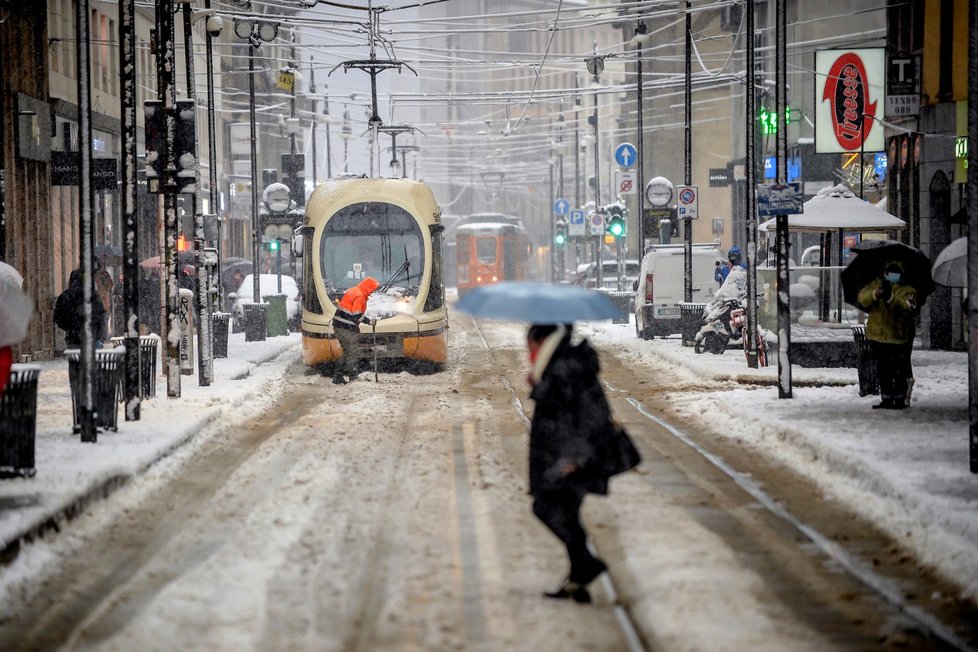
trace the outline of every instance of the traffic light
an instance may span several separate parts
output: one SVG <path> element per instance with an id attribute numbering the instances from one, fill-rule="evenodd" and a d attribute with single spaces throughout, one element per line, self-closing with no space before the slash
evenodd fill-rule
<path id="1" fill-rule="evenodd" d="M 163 184 L 165 177 L 165 154 L 166 122 L 163 102 L 155 100 L 144 101 L 145 135 L 145 171 L 148 193 L 159 193 L 163 191 Z"/>
<path id="2" fill-rule="evenodd" d="M 555 231 L 554 242 L 556 247 L 562 247 L 566 244 L 568 237 L 568 226 L 567 222 L 563 220 L 560 220 L 555 223 Z"/>
<path id="3" fill-rule="evenodd" d="M 605 206 L 605 233 L 616 238 L 623 238 L 626 234 L 626 225 L 627 209 L 620 203 L 616 202 Z"/>
<path id="4" fill-rule="evenodd" d="M 767 108 L 762 106 L 759 111 L 758 117 L 763 135 L 771 135 L 777 132 L 778 121 L 776 112 Z M 785 113 L 785 125 L 791 124 L 791 108 L 786 106 Z"/>
<path id="5" fill-rule="evenodd" d="M 175 120 L 174 159 L 176 170 L 177 193 L 195 194 L 197 190 L 197 180 L 199 172 L 196 137 L 196 109 L 194 100 L 180 100 L 176 101 Z"/>
<path id="6" fill-rule="evenodd" d="M 278 240 L 272 240 L 267 243 L 268 249 L 270 252 L 274 253 L 278 251 L 280 244 Z"/>
<path id="7" fill-rule="evenodd" d="M 297 207 L 305 205 L 304 154 L 281 154 L 282 182 L 290 188 L 290 196 Z"/>

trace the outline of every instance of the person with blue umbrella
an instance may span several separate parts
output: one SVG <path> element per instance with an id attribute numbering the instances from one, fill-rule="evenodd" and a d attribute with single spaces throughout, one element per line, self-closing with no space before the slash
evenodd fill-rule
<path id="1" fill-rule="evenodd" d="M 587 493 L 607 494 L 609 478 L 637 466 L 641 457 L 624 429 L 612 420 L 610 407 L 599 380 L 600 367 L 597 353 L 586 339 L 576 344 L 571 340 L 572 322 L 610 319 L 619 315 L 619 309 L 605 294 L 582 288 L 527 282 L 505 282 L 474 289 L 456 304 L 458 309 L 475 317 L 530 322 L 527 343 L 531 369 L 527 379 L 531 388 L 530 397 L 535 403 L 529 434 L 529 491 L 533 498 L 533 513 L 566 547 L 570 568 L 560 586 L 543 594 L 548 598 L 573 600 L 584 604 L 592 600 L 587 586 L 607 569 L 605 562 L 594 555 L 587 545 L 587 535 L 580 518 L 580 509 Z"/>

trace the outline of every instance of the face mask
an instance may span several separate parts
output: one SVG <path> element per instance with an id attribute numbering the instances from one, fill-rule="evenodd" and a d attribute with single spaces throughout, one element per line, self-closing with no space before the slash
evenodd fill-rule
<path id="1" fill-rule="evenodd" d="M 898 283 L 901 279 L 901 274 L 897 272 L 892 272 L 890 273 L 885 273 L 885 279 L 891 283 Z"/>

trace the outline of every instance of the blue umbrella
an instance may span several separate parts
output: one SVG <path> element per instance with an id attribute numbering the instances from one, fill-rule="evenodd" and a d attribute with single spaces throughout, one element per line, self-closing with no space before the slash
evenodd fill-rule
<path id="1" fill-rule="evenodd" d="M 618 318 L 622 312 L 606 294 L 576 286 L 556 285 L 534 282 L 502 282 L 496 284 L 477 287 L 465 295 L 457 304 L 457 309 L 474 317 L 542 324 L 571 323 L 578 321 L 591 321 Z"/>

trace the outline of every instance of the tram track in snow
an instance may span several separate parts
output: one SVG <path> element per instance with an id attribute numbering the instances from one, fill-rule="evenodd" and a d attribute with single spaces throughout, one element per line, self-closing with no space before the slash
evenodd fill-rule
<path id="1" fill-rule="evenodd" d="M 669 418 L 658 415 L 629 389 L 602 379 L 611 400 L 628 404 L 641 419 L 667 433 L 674 440 L 690 450 L 704 462 L 731 482 L 770 516 L 800 535 L 802 542 L 793 544 L 798 548 L 813 546 L 824 559 L 844 570 L 849 577 L 909 621 L 924 640 L 929 640 L 941 649 L 964 650 L 974 649 L 947 624 L 931 612 L 905 599 L 900 587 L 886 575 L 877 572 L 867 563 L 828 536 L 788 510 L 747 473 L 741 472 L 719 454 Z M 624 605 L 616 605 L 616 614 L 626 638 L 631 642 L 634 636 L 637 646 L 633 650 L 646 649 L 639 633 L 640 629 Z M 530 420 L 517 391 L 504 376 L 499 376 L 512 397 L 514 408 L 528 427 Z M 609 572 L 603 576 L 614 602 L 618 602 L 614 579 Z M 484 347 L 492 353 L 492 348 L 478 323 L 473 322 Z M 722 389 L 722 382 L 719 387 L 697 386 L 695 390 L 704 391 Z"/>

